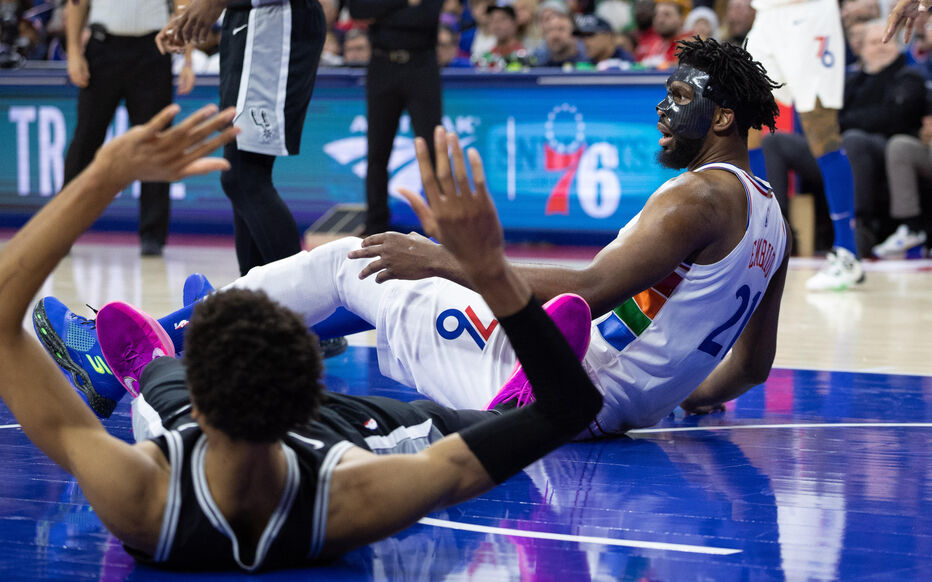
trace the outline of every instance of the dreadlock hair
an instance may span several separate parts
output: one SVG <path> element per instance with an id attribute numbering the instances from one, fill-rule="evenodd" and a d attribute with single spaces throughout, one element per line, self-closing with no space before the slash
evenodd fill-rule
<path id="1" fill-rule="evenodd" d="M 761 64 L 754 60 L 744 48 L 728 43 L 720 43 L 711 38 L 704 40 L 697 36 L 690 40 L 678 41 L 676 55 L 681 65 L 688 65 L 707 73 L 710 78 L 703 95 L 722 107 L 733 110 L 738 128 L 743 136 L 747 135 L 749 128 L 760 129 L 765 126 L 774 131 L 779 109 L 771 91 L 782 86 L 771 79 Z"/>
<path id="2" fill-rule="evenodd" d="M 263 291 L 229 289 L 212 294 L 197 304 L 185 333 L 184 359 L 187 369 L 187 382 L 193 402 L 208 423 L 232 439 L 254 443 L 270 443 L 282 438 L 293 426 L 312 420 L 324 396 L 321 381 L 323 366 L 317 337 L 310 332 L 300 316 L 270 299 Z"/>

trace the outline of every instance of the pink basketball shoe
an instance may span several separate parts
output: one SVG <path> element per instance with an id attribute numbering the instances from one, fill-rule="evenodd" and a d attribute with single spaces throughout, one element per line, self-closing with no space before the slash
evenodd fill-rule
<path id="1" fill-rule="evenodd" d="M 582 360 L 588 348 L 591 335 L 591 314 L 588 304 L 580 296 L 573 294 L 563 294 L 555 297 L 542 306 L 567 340 L 578 359 Z M 513 372 L 498 392 L 484 408 L 490 410 L 501 404 L 514 400 L 517 407 L 525 406 L 535 401 L 533 390 L 520 362 L 516 362 Z"/>
<path id="2" fill-rule="evenodd" d="M 143 368 L 155 358 L 165 356 L 174 357 L 175 353 L 173 344 L 169 336 L 156 320 L 141 310 L 122 302 L 112 302 L 103 306 L 97 314 L 97 332 L 99 344 L 107 364 L 129 393 L 135 398 L 139 393 L 139 381 Z"/>

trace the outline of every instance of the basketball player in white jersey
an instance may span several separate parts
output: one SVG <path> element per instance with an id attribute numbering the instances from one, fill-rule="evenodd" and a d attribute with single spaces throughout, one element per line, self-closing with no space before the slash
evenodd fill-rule
<path id="1" fill-rule="evenodd" d="M 641 211 L 586 268 L 513 266 L 542 302 L 567 292 L 583 296 L 595 317 L 588 334 L 573 346 L 606 403 L 583 437 L 600 437 L 654 424 L 681 404 L 689 412 L 709 412 L 766 380 L 775 355 L 778 317 L 790 244 L 780 210 L 767 185 L 749 174 L 747 138 L 749 128 L 773 127 L 778 110 L 766 72 L 740 47 L 699 40 L 680 43 L 680 65 L 667 81 L 668 96 L 657 106 L 661 163 L 689 170 L 661 186 Z M 263 290 L 313 326 L 343 307 L 376 328 L 380 371 L 443 405 L 463 409 L 516 406 L 529 401 L 528 389 L 512 348 L 491 310 L 473 289 L 448 250 L 417 235 L 383 234 L 364 239 L 345 238 L 250 271 L 229 287 Z M 425 144 L 418 142 L 417 151 L 427 195 L 441 197 L 467 191 L 464 157 L 455 138 L 437 128 L 438 175 L 431 170 Z M 429 233 L 435 228 L 433 218 L 418 199 L 410 197 Z M 477 191 L 485 195 L 485 184 L 477 151 L 472 153 Z M 449 144 L 454 152 L 453 169 L 446 153 Z M 173 336 L 176 351 L 184 348 Z"/>
<path id="2" fill-rule="evenodd" d="M 774 84 L 744 49 L 710 40 L 682 42 L 679 53 L 680 65 L 667 82 L 668 96 L 657 106 L 662 163 L 690 170 L 661 186 L 641 211 L 585 269 L 517 265 L 515 269 L 543 301 L 565 292 L 580 294 L 592 307 L 591 345 L 573 346 L 585 355 L 583 363 L 605 400 L 605 406 L 584 436 L 604 436 L 654 424 L 681 403 L 689 411 L 707 412 L 767 379 L 775 353 L 778 312 L 785 279 L 789 243 L 780 210 L 767 185 L 749 174 L 747 135 L 749 127 L 773 126 L 777 108 L 771 92 Z M 347 238 L 252 271 L 231 286 L 262 289 L 315 324 L 343 305 L 377 328 L 380 371 L 444 405 L 467 409 L 522 402 L 520 372 L 501 388 L 513 370 L 515 358 L 507 340 L 479 296 L 464 286 L 465 280 L 446 249 L 416 235 L 382 234 L 360 240 Z M 426 192 L 436 196 L 468 195 L 463 157 L 455 137 L 437 128 L 438 169 L 435 177 L 425 144 L 418 142 L 417 151 Z M 434 228 L 430 212 L 418 199 L 410 197 L 429 233 Z M 482 172 L 474 175 L 479 193 L 486 191 Z M 445 153 L 449 144 L 454 149 L 453 169 Z"/>
<path id="3" fill-rule="evenodd" d="M 810 149 L 817 160 L 833 225 L 834 235 L 833 247 L 820 271 L 806 282 L 807 290 L 818 291 L 849 289 L 863 282 L 864 274 L 857 252 L 854 224 L 854 200 L 853 179 L 849 162 L 841 148 L 841 137 L 838 121 L 838 112 L 843 104 L 845 64 L 845 45 L 837 0 L 752 0 L 752 6 L 757 11 L 754 23 L 747 37 L 746 48 L 781 86 L 775 89 L 776 100 L 793 105 L 798 113 Z M 752 169 L 762 176 L 764 165 L 758 135 L 751 133 L 751 155 Z"/>

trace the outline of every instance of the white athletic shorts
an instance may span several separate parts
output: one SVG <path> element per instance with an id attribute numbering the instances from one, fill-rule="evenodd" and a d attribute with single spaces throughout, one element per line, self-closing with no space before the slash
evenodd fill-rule
<path id="1" fill-rule="evenodd" d="M 811 0 L 801 2 L 758 8 L 754 24 L 747 38 L 747 49 L 756 61 L 760 61 L 773 81 L 786 84 L 773 92 L 779 102 L 794 105 L 799 113 L 814 111 L 817 98 L 825 108 L 840 109 L 843 104 L 845 65 L 845 47 L 838 5 L 834 0 Z M 755 7 L 765 2 L 754 3 Z"/>

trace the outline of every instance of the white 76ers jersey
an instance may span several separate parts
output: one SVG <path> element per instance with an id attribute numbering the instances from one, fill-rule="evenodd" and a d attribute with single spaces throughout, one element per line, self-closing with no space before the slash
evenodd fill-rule
<path id="1" fill-rule="evenodd" d="M 604 406 L 590 428 L 589 436 L 604 436 L 632 428 L 651 426 L 668 414 L 700 384 L 731 349 L 762 299 L 773 275 L 782 263 L 787 243 L 787 236 L 781 210 L 768 185 L 731 164 L 713 163 L 697 168 L 697 172 L 713 169 L 729 171 L 741 181 L 747 194 L 748 206 L 747 228 L 743 238 L 725 258 L 713 264 L 703 265 L 682 263 L 665 279 L 593 321 L 591 343 L 583 364 L 605 397 Z"/>

